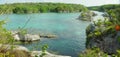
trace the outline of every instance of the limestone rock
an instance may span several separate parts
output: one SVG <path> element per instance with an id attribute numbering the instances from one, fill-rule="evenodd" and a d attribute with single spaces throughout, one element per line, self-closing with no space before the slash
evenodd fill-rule
<path id="1" fill-rule="evenodd" d="M 40 36 L 38 35 L 26 34 L 25 36 L 25 40 L 28 41 L 33 41 L 40 40 Z"/>
<path id="2" fill-rule="evenodd" d="M 24 42 L 29 41 L 35 41 L 40 40 L 40 36 L 36 34 L 23 34 L 25 35 L 18 33 L 20 32 L 14 31 L 13 30 L 12 34 L 15 40 L 18 41 L 26 41 Z"/>
<path id="3" fill-rule="evenodd" d="M 86 48 L 92 48 L 96 47 L 101 48 L 99 49 L 109 54 L 115 54 L 118 49 L 119 51 L 120 47 L 120 31 L 115 31 L 114 26 L 113 25 L 113 29 L 110 29 L 106 28 L 109 30 L 105 30 L 107 29 L 101 26 L 103 28 L 97 28 L 95 25 L 92 29 L 91 27 L 93 26 L 89 25 L 90 26 L 89 30 L 87 27 L 86 32 L 87 37 L 86 44 Z M 94 35 L 97 34 L 99 32 L 101 32 L 101 34 L 99 35 Z M 97 31 L 95 30 L 98 29 Z"/>
<path id="4" fill-rule="evenodd" d="M 46 55 L 42 57 L 72 57 L 70 56 L 65 56 L 52 54 L 46 51 L 46 53 L 45 51 Z M 33 57 L 36 55 L 39 57 L 41 55 L 42 51 L 33 51 L 32 50 L 31 55 Z"/>

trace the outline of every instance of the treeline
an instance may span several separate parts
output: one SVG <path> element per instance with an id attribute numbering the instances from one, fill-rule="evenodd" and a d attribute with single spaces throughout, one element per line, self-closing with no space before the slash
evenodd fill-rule
<path id="1" fill-rule="evenodd" d="M 120 8 L 120 5 L 118 4 L 108 4 L 108 5 L 96 6 L 88 7 L 88 9 L 98 11 L 103 11 L 101 12 L 106 11 L 113 9 Z"/>
<path id="2" fill-rule="evenodd" d="M 120 23 L 119 22 L 120 22 L 120 8 L 116 8 L 116 9 L 111 9 L 108 11 L 107 12 L 111 20 L 115 20 L 115 22 L 119 23 L 120 26 Z M 118 22 L 119 21 L 119 22 Z"/>
<path id="3" fill-rule="evenodd" d="M 0 13 L 4 12 L 5 13 L 18 13 L 16 14 L 23 13 L 40 13 L 51 12 L 55 12 L 60 13 L 65 12 L 70 13 L 68 12 L 72 13 L 70 12 L 76 12 L 87 11 L 87 8 L 85 6 L 78 4 L 71 4 L 57 3 L 15 3 L 13 4 L 8 4 L 0 5 Z"/>
<path id="4" fill-rule="evenodd" d="M 116 19 L 120 21 L 120 5 L 118 4 L 110 4 L 106 5 L 98 6 L 88 7 L 89 10 L 93 10 L 98 11 L 106 12 L 110 18 L 111 19 Z"/>

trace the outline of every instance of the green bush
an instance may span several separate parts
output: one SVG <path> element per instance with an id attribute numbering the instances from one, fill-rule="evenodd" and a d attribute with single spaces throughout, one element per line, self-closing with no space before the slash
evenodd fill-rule
<path id="1" fill-rule="evenodd" d="M 84 51 L 84 52 L 79 55 L 79 57 L 108 57 L 108 55 L 103 52 L 98 49 L 100 48 L 96 48 L 94 49 L 88 49 Z"/>
<path id="2" fill-rule="evenodd" d="M 4 27 L 3 29 L 3 24 L 5 24 L 5 21 L 0 21 L 0 44 L 13 44 L 14 40 L 12 35 L 11 32 L 7 31 Z"/>

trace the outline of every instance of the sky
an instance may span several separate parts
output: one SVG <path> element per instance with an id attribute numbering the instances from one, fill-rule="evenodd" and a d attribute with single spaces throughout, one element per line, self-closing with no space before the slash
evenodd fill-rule
<path id="1" fill-rule="evenodd" d="M 119 1 L 120 1 L 120 0 L 4 0 L 0 0 L 0 4 L 9 3 L 19 3 L 23 2 L 21 3 L 26 2 L 47 2 L 60 3 L 67 3 L 80 4 L 87 6 L 97 6 L 107 4 L 116 4 L 120 3 Z"/>

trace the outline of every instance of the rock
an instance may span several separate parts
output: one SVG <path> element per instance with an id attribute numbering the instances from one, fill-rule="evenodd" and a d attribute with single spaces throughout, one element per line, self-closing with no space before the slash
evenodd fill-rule
<path id="1" fill-rule="evenodd" d="M 79 20 L 88 21 L 92 21 L 93 17 L 96 16 L 97 16 L 97 14 L 91 11 L 86 11 L 88 12 L 81 12 L 80 16 L 78 18 Z"/>
<path id="2" fill-rule="evenodd" d="M 120 31 L 116 31 L 114 28 L 114 26 L 107 26 L 103 25 L 99 27 L 97 26 L 93 26 L 89 25 L 90 28 L 88 29 L 87 27 L 86 32 L 87 37 L 86 40 L 87 38 L 86 43 L 86 48 L 89 48 L 87 49 L 96 47 L 101 48 L 99 49 L 109 54 L 115 54 L 118 52 L 116 51 L 120 49 Z M 100 34 L 97 33 L 100 32 Z"/>
<path id="3" fill-rule="evenodd" d="M 103 17 L 108 17 L 110 16 L 106 13 L 102 14 Z"/>
<path id="4" fill-rule="evenodd" d="M 16 41 L 20 41 L 20 38 L 18 34 L 14 34 L 13 36 Z"/>
<path id="5" fill-rule="evenodd" d="M 24 35 L 19 33 L 19 32 L 16 31 L 12 31 L 12 34 L 15 40 L 18 41 L 30 42 L 40 40 L 40 36 L 36 34 L 24 34 Z"/>
<path id="6" fill-rule="evenodd" d="M 26 34 L 25 37 L 25 41 L 35 41 L 40 40 L 40 36 L 38 35 Z"/>
<path id="7" fill-rule="evenodd" d="M 30 55 L 30 51 L 26 48 L 22 46 L 16 45 L 15 45 L 3 44 L 5 45 L 1 44 L 0 47 L 1 51 L 0 49 L 1 53 L 0 51 L 1 55 L 0 56 L 2 57 L 32 57 Z M 2 56 L 2 54 L 3 54 L 3 55 Z M 5 55 L 6 56 L 4 56 L 4 55 Z"/>
<path id="8" fill-rule="evenodd" d="M 28 52 L 30 51 L 25 47 L 19 45 L 15 45 L 15 48 L 13 49 L 18 50 L 22 50 Z"/>
<path id="9" fill-rule="evenodd" d="M 18 45 L 14 45 L 14 49 L 13 47 L 14 52 L 16 50 L 17 52 L 17 50 L 26 52 L 26 53 L 31 55 L 29 56 L 35 57 L 36 54 L 38 57 L 39 57 L 40 54 L 41 56 L 42 51 L 29 51 L 26 47 Z M 65 56 L 52 54 L 46 51 L 45 53 L 47 54 L 43 57 L 72 57 L 70 56 Z M 11 48 L 13 45 L 6 45 L 8 44 L 4 45 L 0 44 L 0 48 L 3 47 L 6 49 L 7 47 L 7 50 L 11 49 Z"/>
<path id="10" fill-rule="evenodd" d="M 37 41 L 41 39 L 39 38 L 56 38 L 58 36 L 50 34 L 46 35 L 33 34 L 22 34 L 17 31 L 12 31 L 12 34 L 15 40 L 18 41 L 28 42 Z"/>
<path id="11" fill-rule="evenodd" d="M 13 50 L 22 50 L 28 52 L 30 51 L 25 47 L 18 45 L 12 45 L 4 44 L 6 45 L 0 44 L 0 48 L 6 48 L 8 50 L 12 48 L 10 47 L 14 47 Z"/>
<path id="12" fill-rule="evenodd" d="M 58 36 L 54 35 L 40 35 L 41 38 L 56 38 Z"/>
<path id="13" fill-rule="evenodd" d="M 86 29 L 86 33 L 87 35 L 95 30 L 95 25 L 94 24 L 90 24 Z"/>
<path id="14" fill-rule="evenodd" d="M 11 31 L 11 32 L 13 36 L 16 41 L 20 41 L 20 38 L 18 34 L 18 31 Z"/>
<path id="15" fill-rule="evenodd" d="M 45 51 L 46 55 L 42 57 L 72 57 L 70 56 L 65 56 L 52 54 L 46 51 L 46 53 Z M 40 57 L 40 56 L 42 52 L 43 51 L 33 51 L 32 50 L 31 55 L 33 57 L 36 55 L 39 57 Z"/>

